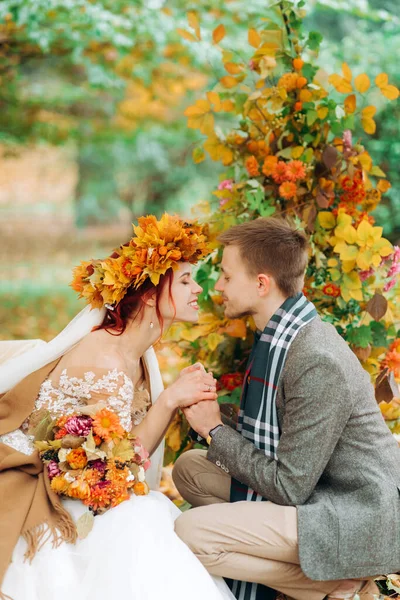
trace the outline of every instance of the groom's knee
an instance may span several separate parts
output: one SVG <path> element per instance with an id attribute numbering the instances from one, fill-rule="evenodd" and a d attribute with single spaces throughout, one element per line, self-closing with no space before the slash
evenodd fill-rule
<path id="1" fill-rule="evenodd" d="M 193 479 L 198 470 L 199 463 L 204 460 L 206 460 L 204 451 L 200 450 L 189 450 L 181 455 L 177 460 L 172 471 L 172 478 L 175 485 L 181 495 L 185 498 L 185 493 L 188 487 L 194 485 Z"/>
<path id="2" fill-rule="evenodd" d="M 202 537 L 198 522 L 197 513 L 196 515 L 198 509 L 191 509 L 181 514 L 175 521 L 175 531 L 179 538 L 196 554 L 202 554 L 202 542 L 201 544 Z"/>

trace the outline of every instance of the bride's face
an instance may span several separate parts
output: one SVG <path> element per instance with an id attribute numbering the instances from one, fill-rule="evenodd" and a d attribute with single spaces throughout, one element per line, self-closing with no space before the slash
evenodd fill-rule
<path id="1" fill-rule="evenodd" d="M 171 294 L 175 307 L 175 311 L 169 296 L 169 285 L 165 286 L 160 297 L 159 307 L 164 320 L 172 322 L 187 322 L 196 323 L 198 320 L 198 308 L 197 299 L 202 290 L 201 286 L 196 283 L 192 277 L 192 265 L 189 263 L 179 263 L 179 267 L 173 274 L 171 289 Z"/>

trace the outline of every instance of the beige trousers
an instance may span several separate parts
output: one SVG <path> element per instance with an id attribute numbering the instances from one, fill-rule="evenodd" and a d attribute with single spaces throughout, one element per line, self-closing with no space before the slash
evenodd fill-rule
<path id="1" fill-rule="evenodd" d="M 229 503 L 230 487 L 230 476 L 206 459 L 206 450 L 192 450 L 181 455 L 174 466 L 173 480 L 180 493 L 194 508 L 179 516 L 175 525 L 177 534 L 191 549 L 211 574 L 239 580 L 260 583 L 279 591 L 296 600 L 321 600 L 339 586 L 339 582 L 330 581 L 324 582 L 311 580 L 303 573 L 299 564 L 297 532 L 297 511 L 295 507 L 282 506 L 269 502 L 243 502 Z"/>

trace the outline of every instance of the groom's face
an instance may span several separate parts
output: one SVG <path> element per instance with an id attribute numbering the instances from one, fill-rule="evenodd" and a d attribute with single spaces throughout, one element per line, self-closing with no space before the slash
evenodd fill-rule
<path id="1" fill-rule="evenodd" d="M 220 267 L 221 274 L 214 288 L 221 293 L 225 307 L 225 316 L 232 319 L 255 314 L 257 302 L 259 301 L 259 296 L 257 292 L 257 277 L 250 275 L 240 255 L 239 247 L 232 245 L 224 247 L 223 255 Z"/>

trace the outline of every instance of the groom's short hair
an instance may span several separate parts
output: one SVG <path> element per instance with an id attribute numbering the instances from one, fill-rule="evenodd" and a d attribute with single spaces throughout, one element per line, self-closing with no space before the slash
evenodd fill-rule
<path id="1" fill-rule="evenodd" d="M 309 245 L 306 234 L 288 219 L 280 217 L 271 217 L 269 218 L 260 218 L 234 226 L 221 234 L 218 239 L 223 245 L 233 245 L 239 248 L 241 258 L 252 276 L 262 273 L 272 276 L 280 290 L 287 297 L 293 296 L 302 290 L 304 283 L 304 276 L 307 265 Z"/>

